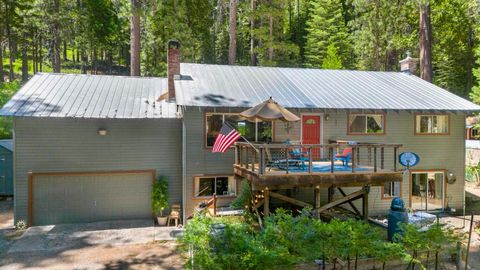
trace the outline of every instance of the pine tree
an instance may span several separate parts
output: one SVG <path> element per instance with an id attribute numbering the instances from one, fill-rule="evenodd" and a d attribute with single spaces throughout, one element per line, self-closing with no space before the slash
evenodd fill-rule
<path id="1" fill-rule="evenodd" d="M 325 69 L 342 69 L 343 67 L 342 62 L 339 56 L 338 55 L 338 51 L 334 44 L 333 43 L 328 46 L 326 53 L 326 55 L 323 60 L 322 64 L 322 68 Z"/>
<path id="2" fill-rule="evenodd" d="M 327 47 L 330 45 L 338 49 L 338 56 L 342 62 L 348 67 L 352 61 L 351 56 L 352 44 L 349 33 L 349 30 L 346 24 L 340 0 L 323 0 L 319 1 L 312 1 L 311 4 L 310 16 L 307 22 L 307 32 L 305 52 L 306 67 L 322 67 L 322 63 L 327 53 Z"/>

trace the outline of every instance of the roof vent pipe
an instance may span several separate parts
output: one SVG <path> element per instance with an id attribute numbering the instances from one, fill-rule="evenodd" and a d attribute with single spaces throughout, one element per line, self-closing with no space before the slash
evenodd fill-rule
<path id="1" fill-rule="evenodd" d="M 179 78 L 180 72 L 180 42 L 176 40 L 169 40 L 167 47 L 167 67 L 168 89 L 168 100 L 175 99 L 175 93 L 174 80 Z"/>
<path id="2" fill-rule="evenodd" d="M 418 59 L 416 58 L 412 58 L 410 55 L 410 51 L 407 51 L 406 56 L 407 54 L 406 58 L 400 61 L 399 60 L 400 66 L 400 70 L 405 73 L 410 75 L 411 74 L 415 74 L 417 67 Z"/>

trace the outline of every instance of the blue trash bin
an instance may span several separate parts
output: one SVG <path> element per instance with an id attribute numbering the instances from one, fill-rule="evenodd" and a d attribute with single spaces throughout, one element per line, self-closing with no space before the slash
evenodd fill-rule
<path id="1" fill-rule="evenodd" d="M 395 234 L 400 233 L 401 235 L 402 231 L 399 224 L 403 223 L 408 223 L 408 214 L 405 209 L 404 205 L 404 201 L 401 198 L 397 197 L 393 199 L 391 203 L 391 207 L 388 216 L 388 240 L 391 241 L 393 240 Z"/>

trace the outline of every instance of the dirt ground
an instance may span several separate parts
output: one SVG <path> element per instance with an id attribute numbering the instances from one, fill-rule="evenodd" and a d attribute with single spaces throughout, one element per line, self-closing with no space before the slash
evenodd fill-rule
<path id="1" fill-rule="evenodd" d="M 30 269 L 78 269 L 84 270 L 113 269 L 117 270 L 124 269 L 184 269 L 184 264 L 185 260 L 178 250 L 178 245 L 173 241 L 160 241 L 143 244 L 128 244 L 117 246 L 105 245 L 101 245 L 81 247 L 76 246 L 68 249 L 53 251 L 19 252 L 7 253 L 12 245 L 21 235 L 13 229 L 13 201 L 0 201 L 0 270 Z"/>
<path id="2" fill-rule="evenodd" d="M 61 252 L 48 254 L 40 253 L 20 253 L 10 254 L 0 261 L 1 269 L 9 270 L 18 269 L 84 269 L 91 270 L 98 269 L 184 269 L 184 258 L 182 258 L 177 250 L 177 246 L 175 242 L 169 241 L 167 242 L 159 242 L 146 244 L 128 245 L 113 247 L 104 246 L 92 247 L 88 247 L 80 249 L 66 250 Z"/>

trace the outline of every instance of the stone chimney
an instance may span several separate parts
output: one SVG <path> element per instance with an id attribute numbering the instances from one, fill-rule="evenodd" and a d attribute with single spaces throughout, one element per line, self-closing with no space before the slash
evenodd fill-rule
<path id="1" fill-rule="evenodd" d="M 179 79 L 180 73 L 180 45 L 179 41 L 175 40 L 168 40 L 167 51 L 167 68 L 168 88 L 167 99 L 170 100 L 175 99 L 175 91 L 174 80 Z"/>
<path id="2" fill-rule="evenodd" d="M 415 73 L 417 69 L 418 59 L 416 58 L 412 58 L 409 51 L 407 51 L 407 55 L 406 58 L 400 61 L 399 62 L 401 71 L 407 74 L 415 74 Z"/>

